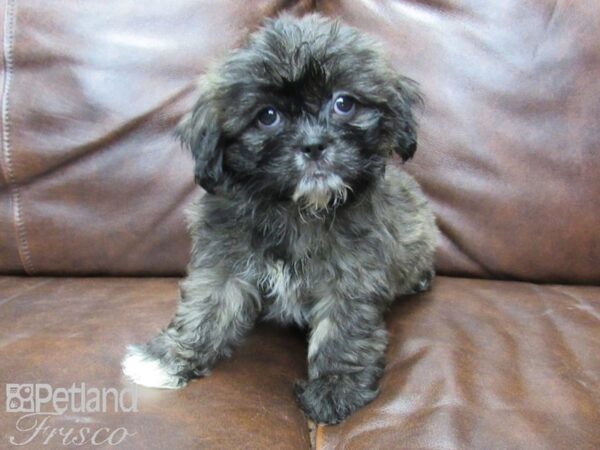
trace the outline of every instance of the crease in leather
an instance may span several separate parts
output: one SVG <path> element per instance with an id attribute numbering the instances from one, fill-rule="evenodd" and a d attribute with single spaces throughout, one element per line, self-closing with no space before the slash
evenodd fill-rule
<path id="1" fill-rule="evenodd" d="M 5 304 L 18 298 L 23 296 L 25 294 L 38 289 L 38 288 L 47 284 L 51 281 L 43 277 L 40 281 L 24 288 L 17 292 L 4 298 L 0 298 L 0 307 Z"/>
<path id="2" fill-rule="evenodd" d="M 596 311 L 591 305 L 582 303 L 581 299 L 572 294 L 568 292 L 556 285 L 550 285 L 546 287 L 560 294 L 568 297 L 574 300 L 577 304 L 576 308 L 580 309 L 582 311 L 591 315 L 600 322 L 600 311 Z"/>
<path id="3" fill-rule="evenodd" d="M 548 35 L 548 32 L 555 18 L 558 9 L 558 5 L 559 1 L 555 0 L 548 18 L 543 31 L 543 34 L 538 41 L 534 49 L 533 53 L 532 58 L 535 59 L 538 53 L 539 48 L 543 44 L 545 40 Z"/>
<path id="4" fill-rule="evenodd" d="M 441 233 L 448 243 L 470 263 L 470 265 L 480 272 L 482 278 L 494 278 L 490 270 L 483 265 L 482 261 L 478 260 L 475 255 L 469 252 L 466 245 L 462 245 L 459 233 L 454 233 L 451 225 L 446 224 L 441 216 L 437 216 L 436 221 Z"/>
<path id="5" fill-rule="evenodd" d="M 195 198 L 197 191 L 195 185 L 190 185 L 189 189 L 183 190 L 180 196 L 175 197 L 171 207 L 166 209 L 153 220 L 149 225 L 150 229 L 157 228 L 171 217 L 174 211 L 182 204 L 192 205 L 193 201 L 191 199 Z M 131 245 L 123 247 L 120 252 L 115 253 L 114 258 L 118 259 L 127 254 L 136 251 L 136 247 L 143 243 L 144 239 L 143 235 L 140 236 L 136 242 L 132 242 Z M 187 214 L 187 207 L 183 212 Z M 177 276 L 181 276 L 182 274 L 175 273 Z M 185 199 L 189 199 L 186 202 Z"/>
<path id="6" fill-rule="evenodd" d="M 29 176 L 27 182 L 32 183 L 41 178 L 50 176 L 58 171 L 63 170 L 66 166 L 73 165 L 82 159 L 104 150 L 113 143 L 118 141 L 132 132 L 146 124 L 148 119 L 162 112 L 168 106 L 175 104 L 196 89 L 196 82 L 195 79 L 168 97 L 164 101 L 123 123 L 109 132 L 107 132 L 98 138 L 84 143 L 69 149 L 67 157 L 50 166 L 46 167 L 42 170 Z"/>
<path id="7" fill-rule="evenodd" d="M 17 243 L 17 248 L 22 267 L 26 273 L 30 275 L 35 273 L 35 271 L 29 246 L 19 183 L 16 180 L 13 164 L 12 156 L 10 120 L 9 94 L 13 75 L 13 53 L 16 23 L 16 0 L 6 0 L 5 5 L 3 48 L 3 56 L 4 74 L 2 98 L 2 144 L 4 152 L 4 159 L 3 171 L 11 196 L 13 212 L 13 222 Z"/>

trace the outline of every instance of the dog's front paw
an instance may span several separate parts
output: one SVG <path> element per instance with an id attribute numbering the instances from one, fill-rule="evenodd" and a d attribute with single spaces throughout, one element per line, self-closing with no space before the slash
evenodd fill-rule
<path id="1" fill-rule="evenodd" d="M 352 375 L 344 374 L 333 374 L 324 376 L 308 381 L 296 381 L 294 388 L 296 397 L 303 411 L 313 420 L 318 423 L 333 424 L 339 423 L 356 410 L 377 397 L 378 389 L 368 389 L 359 385 Z"/>
<path id="2" fill-rule="evenodd" d="M 122 369 L 124 374 L 132 381 L 137 384 L 148 387 L 168 389 L 177 389 L 185 386 L 187 380 L 180 376 L 171 374 L 160 360 L 148 354 L 141 348 L 137 346 L 129 346 L 127 353 L 122 362 Z"/>

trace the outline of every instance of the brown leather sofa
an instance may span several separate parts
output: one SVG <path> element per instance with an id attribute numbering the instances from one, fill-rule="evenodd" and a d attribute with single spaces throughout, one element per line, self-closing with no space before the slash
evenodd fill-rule
<path id="1" fill-rule="evenodd" d="M 398 71 L 419 81 L 426 97 L 416 158 L 404 167 L 418 178 L 433 203 L 443 235 L 437 258 L 438 275 L 429 293 L 399 300 L 387 316 L 391 339 L 380 397 L 338 426 L 312 428 L 293 401 L 292 382 L 306 374 L 306 338 L 299 332 L 261 324 L 240 349 L 209 376 L 177 392 L 139 388 L 138 412 L 68 413 L 51 417 L 52 425 L 21 448 L 68 448 L 51 429 L 125 427 L 131 434 L 119 446 L 134 449 L 310 449 L 600 449 L 600 37 L 600 5 L 597 1 L 484 0 L 215 0 L 114 0 L 90 1 L 6 0 L 2 5 L 2 51 L 0 221 L 0 383 L 44 383 L 57 387 L 76 383 L 121 389 L 129 386 L 118 366 L 126 344 L 145 341 L 169 320 L 177 297 L 177 278 L 184 273 L 189 243 L 182 211 L 201 191 L 193 184 L 191 160 L 171 136 L 175 123 L 193 103 L 195 77 L 264 19 L 285 9 L 299 15 L 314 10 L 343 20 L 381 39 Z M 37 429 L 17 424 L 20 414 L 9 411 L 9 391 L 5 391 L 7 408 L 0 410 L 1 449 L 26 441 Z"/>

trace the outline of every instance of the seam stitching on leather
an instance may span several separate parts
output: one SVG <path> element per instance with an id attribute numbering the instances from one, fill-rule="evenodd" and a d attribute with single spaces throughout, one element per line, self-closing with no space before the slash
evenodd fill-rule
<path id="1" fill-rule="evenodd" d="M 14 41 L 16 0 L 6 0 L 5 7 L 5 11 L 4 26 L 5 30 L 3 42 L 4 58 L 3 57 L 4 71 L 2 102 L 2 142 L 4 151 L 5 171 L 7 182 L 10 190 L 13 208 L 13 217 L 17 240 L 17 247 L 22 266 L 27 274 L 32 274 L 34 271 L 22 211 L 21 199 L 19 186 L 16 180 L 13 168 L 12 151 L 10 139 L 10 125 L 9 92 L 13 75 L 13 55 Z"/>
<path id="2" fill-rule="evenodd" d="M 4 148 L 4 141 L 3 139 L 0 141 L 2 145 L 2 159 L 0 159 L 0 168 L 2 171 L 3 176 L 6 183 L 7 187 L 10 187 L 9 180 L 8 169 L 6 165 L 6 160 Z M 0 104 L 3 104 L 4 100 L 4 94 L 6 87 L 6 65 L 4 52 L 3 51 L 2 66 L 2 72 L 3 76 L 2 83 L 2 93 L 0 101 Z M 4 42 L 6 31 L 6 26 L 3 31 L 2 41 Z M 2 114 L 2 129 L 4 126 L 4 117 Z M 5 8 L 5 17 L 6 15 L 6 6 Z M 3 22 L 6 23 L 6 18 Z"/>

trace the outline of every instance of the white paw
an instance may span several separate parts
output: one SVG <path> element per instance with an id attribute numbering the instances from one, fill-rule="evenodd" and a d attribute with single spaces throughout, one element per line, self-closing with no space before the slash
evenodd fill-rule
<path id="1" fill-rule="evenodd" d="M 187 383 L 180 377 L 169 374 L 159 360 L 152 358 L 145 354 L 138 348 L 134 346 L 130 346 L 126 355 L 122 362 L 122 369 L 124 374 L 132 381 L 137 384 L 148 387 L 168 389 L 177 389 L 182 387 Z"/>

